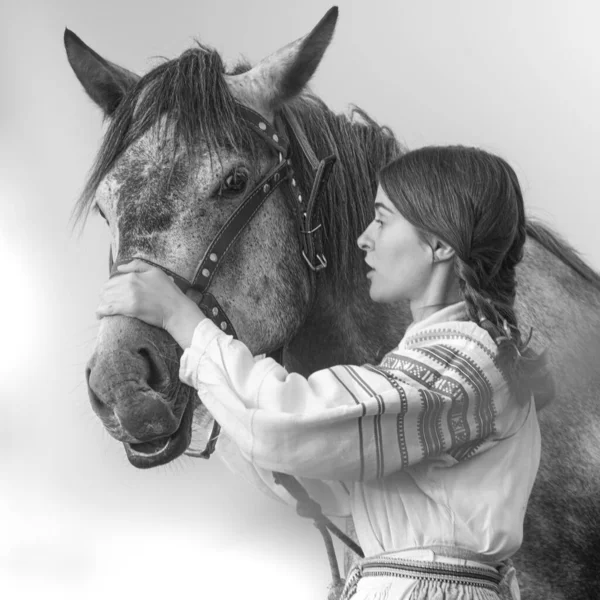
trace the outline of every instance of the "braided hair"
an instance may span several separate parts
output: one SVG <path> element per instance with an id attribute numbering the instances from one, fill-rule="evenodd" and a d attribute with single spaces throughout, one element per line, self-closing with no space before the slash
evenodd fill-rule
<path id="1" fill-rule="evenodd" d="M 519 400 L 525 402 L 534 394 L 538 409 L 554 396 L 554 386 L 548 365 L 546 353 L 536 354 L 528 346 L 531 334 L 525 340 L 520 332 L 514 306 L 516 291 L 516 266 L 522 260 L 526 238 L 526 222 L 522 192 L 515 172 L 504 159 L 479 149 L 457 146 L 443 147 L 426 147 L 407 153 L 384 167 L 380 173 L 380 183 L 386 194 L 403 216 L 417 228 L 425 240 L 432 235 L 442 239 L 455 250 L 454 269 L 469 318 L 487 331 L 498 346 L 498 361 Z"/>

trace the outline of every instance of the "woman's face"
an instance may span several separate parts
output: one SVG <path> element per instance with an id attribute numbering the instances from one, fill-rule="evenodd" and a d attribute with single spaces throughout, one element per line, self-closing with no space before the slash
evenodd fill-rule
<path id="1" fill-rule="evenodd" d="M 358 239 L 358 246 L 366 252 L 365 260 L 370 269 L 367 276 L 370 281 L 370 296 L 373 301 L 384 303 L 390 303 L 402 300 L 416 301 L 425 294 L 431 277 L 433 258 L 432 249 L 426 241 L 421 239 L 418 230 L 401 215 L 379 185 L 375 201 L 375 217 Z"/>

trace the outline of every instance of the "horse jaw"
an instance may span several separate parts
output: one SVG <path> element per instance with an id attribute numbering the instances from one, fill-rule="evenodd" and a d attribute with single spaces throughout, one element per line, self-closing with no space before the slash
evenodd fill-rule
<path id="1" fill-rule="evenodd" d="M 332 39 L 338 15 L 338 7 L 332 7 L 310 33 L 283 47 L 260 62 L 246 73 L 226 76 L 226 80 L 233 96 L 242 103 L 254 109 L 272 122 L 276 109 L 300 93 L 314 74 L 324 54 Z"/>

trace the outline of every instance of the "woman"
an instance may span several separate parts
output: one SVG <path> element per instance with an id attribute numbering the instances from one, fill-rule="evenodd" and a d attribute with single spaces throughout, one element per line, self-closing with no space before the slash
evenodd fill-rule
<path id="1" fill-rule="evenodd" d="M 271 359 L 255 360 L 245 345 L 220 331 L 161 271 L 138 260 L 120 267 L 124 275 L 109 280 L 102 293 L 98 317 L 122 313 L 166 329 L 185 350 L 181 360 L 180 379 L 196 388 L 203 402 L 224 430 L 217 446 L 225 461 L 266 490 L 285 496 L 273 483 L 272 470 L 297 476 L 329 515 L 352 515 L 366 558 L 350 573 L 344 595 L 355 600 L 382 598 L 491 599 L 520 596 L 508 559 L 521 545 L 524 513 L 539 464 L 540 440 L 534 398 L 544 403 L 553 393 L 544 358 L 533 354 L 522 340 L 513 308 L 515 293 L 515 267 L 521 259 L 526 236 L 523 201 L 517 177 L 506 161 L 480 150 L 460 147 L 430 147 L 408 153 L 382 169 L 374 208 L 376 217 L 357 240 L 369 268 L 370 298 L 383 304 L 408 300 L 414 321 L 397 347 L 377 366 L 339 366 L 314 373 L 308 378 L 287 371 Z"/>

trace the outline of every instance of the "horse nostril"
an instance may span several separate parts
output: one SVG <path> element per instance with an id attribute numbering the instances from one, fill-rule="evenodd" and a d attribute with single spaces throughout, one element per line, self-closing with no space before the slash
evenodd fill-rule
<path id="1" fill-rule="evenodd" d="M 154 357 L 152 352 L 145 348 L 138 349 L 138 354 L 142 357 L 148 368 L 147 375 L 147 382 L 149 387 L 155 391 L 162 392 L 167 388 L 170 382 L 170 378 L 163 359 L 160 356 Z"/>
<path id="2" fill-rule="evenodd" d="M 102 419 L 106 419 L 113 416 L 113 410 L 105 403 L 98 396 L 91 387 L 90 382 L 91 369 L 89 367 L 86 371 L 86 377 L 88 393 L 91 405 L 95 413 Z"/>

